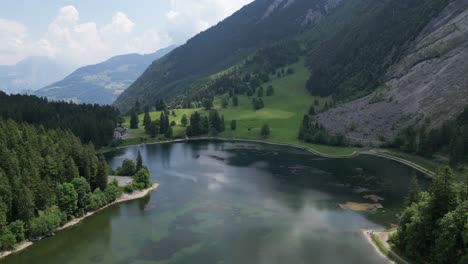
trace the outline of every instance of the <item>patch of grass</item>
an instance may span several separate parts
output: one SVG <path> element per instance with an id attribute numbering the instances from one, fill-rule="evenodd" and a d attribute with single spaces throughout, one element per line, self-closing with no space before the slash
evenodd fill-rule
<path id="1" fill-rule="evenodd" d="M 398 264 L 407 264 L 407 263 L 402 261 L 398 258 L 384 246 L 383 242 L 374 234 L 370 234 L 371 239 L 374 244 L 378 247 L 379 251 L 389 258 L 391 260 Z"/>
<path id="2" fill-rule="evenodd" d="M 325 97 L 312 97 L 306 89 L 306 83 L 309 77 L 309 73 L 304 64 L 303 60 L 289 66 L 294 70 L 294 74 L 284 76 L 280 78 L 273 78 L 270 82 L 263 84 L 264 89 L 271 85 L 274 89 L 274 95 L 262 97 L 266 108 L 255 111 L 252 105 L 252 97 L 244 95 L 237 95 L 240 103 L 235 107 L 230 104 L 227 108 L 222 108 L 221 101 L 224 95 L 215 97 L 214 106 L 224 117 L 226 130 L 215 136 L 227 139 L 238 139 L 261 140 L 276 143 L 288 144 L 311 149 L 326 155 L 345 156 L 353 154 L 359 148 L 343 147 L 336 147 L 305 143 L 297 139 L 300 125 L 304 114 L 308 112 L 310 106 L 318 99 L 319 104 L 314 108 L 318 110 L 323 108 L 326 102 L 330 102 L 332 99 Z M 125 145 L 129 145 L 162 141 L 167 140 L 161 135 L 156 139 L 151 139 L 145 134 L 143 124 L 142 125 L 144 114 L 139 115 L 140 122 L 139 129 L 128 130 L 131 138 L 126 140 Z M 184 137 L 186 128 L 180 125 L 180 121 L 184 113 L 189 118 L 192 113 L 197 111 L 202 115 L 208 115 L 208 111 L 201 109 L 174 109 L 176 116 L 170 115 L 170 121 L 175 121 L 177 124 L 173 129 L 175 139 Z M 268 124 L 272 134 L 266 138 L 261 137 L 260 130 L 264 124 Z M 160 112 L 152 112 L 150 115 L 152 120 L 159 119 Z M 237 120 L 237 129 L 233 131 L 230 127 L 231 120 Z M 129 118 L 127 117 L 124 125 L 129 127 Z"/>

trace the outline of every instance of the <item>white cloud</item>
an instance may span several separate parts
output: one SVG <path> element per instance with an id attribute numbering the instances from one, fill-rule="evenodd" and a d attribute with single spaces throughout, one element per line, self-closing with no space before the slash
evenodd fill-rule
<path id="1" fill-rule="evenodd" d="M 190 37 L 212 26 L 221 20 L 227 17 L 243 6 L 253 1 L 254 0 L 200 0 L 196 1 L 180 0 L 170 0 L 171 9 L 166 13 L 167 23 L 167 28 L 170 36 L 178 42 L 185 41 L 190 35 Z"/>
<path id="2" fill-rule="evenodd" d="M 7 64 L 11 64 L 17 61 L 21 56 L 22 52 L 25 48 L 25 41 L 27 37 L 27 27 L 17 22 L 8 20 L 0 19 L 0 62 Z"/>
<path id="3" fill-rule="evenodd" d="M 94 21 L 81 21 L 79 11 L 72 5 L 62 7 L 51 21 L 46 32 L 37 40 L 33 40 L 28 37 L 28 31 L 27 27 L 15 21 L 0 19 L 0 64 L 12 64 L 29 56 L 47 56 L 66 63 L 77 66 L 96 63 L 115 55 L 129 53 L 149 53 L 175 43 L 180 43 L 215 24 L 252 0 L 170 0 L 170 10 L 166 11 L 165 23 L 148 28 L 136 30 L 138 25 L 129 18 L 124 12 L 117 12 L 106 24 L 98 26 Z"/>

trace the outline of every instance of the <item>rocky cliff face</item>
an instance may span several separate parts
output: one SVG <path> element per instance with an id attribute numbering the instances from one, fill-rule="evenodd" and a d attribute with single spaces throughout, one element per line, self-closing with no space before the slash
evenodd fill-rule
<path id="1" fill-rule="evenodd" d="M 446 121 L 460 114 L 468 103 L 468 0 L 457 0 L 449 4 L 440 15 L 432 20 L 409 47 L 405 55 L 397 64 L 392 66 L 387 73 L 384 87 L 369 95 L 360 99 L 340 105 L 317 116 L 317 120 L 328 130 L 333 133 L 344 133 L 350 140 L 367 145 L 380 145 L 386 142 L 393 140 L 400 130 L 411 125 L 420 125 L 426 122 L 431 127 L 438 127 Z"/>

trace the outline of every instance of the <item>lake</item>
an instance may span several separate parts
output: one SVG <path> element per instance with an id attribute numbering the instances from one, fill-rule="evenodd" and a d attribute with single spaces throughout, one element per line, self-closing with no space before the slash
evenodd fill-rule
<path id="1" fill-rule="evenodd" d="M 113 206 L 87 219 L 78 225 L 60 232 L 55 236 L 40 241 L 24 251 L 2 260 L 1 263 L 33 263 L 37 264 L 130 263 L 134 264 L 155 263 L 257 263 L 261 264 L 290 263 L 385 263 L 361 235 L 360 229 L 379 229 L 396 222 L 396 214 L 403 204 L 411 175 L 422 176 L 417 171 L 393 161 L 371 156 L 337 159 L 322 158 L 298 149 L 264 144 L 236 142 L 202 141 L 194 142 L 140 146 L 120 150 L 107 155 L 109 163 L 114 169 L 126 158 L 135 159 L 139 149 L 154 181 L 161 184 L 149 197 Z M 378 212 L 355 212 L 341 209 L 336 205 L 348 202 L 369 203 L 364 196 L 369 194 L 378 195 L 386 199 L 380 203 L 385 207 Z"/>

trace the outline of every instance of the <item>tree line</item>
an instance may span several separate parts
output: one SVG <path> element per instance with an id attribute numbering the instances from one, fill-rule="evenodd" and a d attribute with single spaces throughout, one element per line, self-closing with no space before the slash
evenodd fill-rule
<path id="1" fill-rule="evenodd" d="M 465 175 L 463 181 L 457 182 L 450 168 L 446 167 L 438 170 L 430 188 L 428 192 L 421 192 L 418 184 L 416 178 L 412 179 L 410 193 L 407 199 L 407 206 L 401 215 L 400 222 L 397 233 L 391 238 L 391 242 L 415 263 L 425 263 L 458 264 L 468 263 L 468 176 Z"/>
<path id="2" fill-rule="evenodd" d="M 72 134 L 69 130 L 55 129 L 46 130 L 43 126 L 36 126 L 24 123 L 17 123 L 12 120 L 4 121 L 0 119 L 0 249 L 9 249 L 26 237 L 35 238 L 49 234 L 72 217 L 82 216 L 87 212 L 99 208 L 112 201 L 119 196 L 119 188 L 114 184 L 107 185 L 108 166 L 103 156 L 97 156 L 93 144 L 81 144 L 80 139 Z"/>
<path id="3" fill-rule="evenodd" d="M 5 120 L 10 119 L 20 122 L 26 122 L 37 126 L 41 125 L 45 128 L 58 128 L 71 131 L 85 143 L 92 142 L 96 146 L 104 146 L 108 144 L 112 141 L 113 131 L 117 123 L 121 121 L 118 110 L 110 106 L 103 106 L 87 104 L 78 104 L 63 102 L 50 102 L 46 99 L 33 96 L 23 95 L 10 95 L 0 92 L 0 117 Z"/>
<path id="4" fill-rule="evenodd" d="M 455 166 L 466 161 L 468 154 L 468 105 L 463 112 L 458 117 L 453 120 L 448 121 L 439 128 L 435 129 L 428 129 L 429 122 L 419 127 L 411 126 L 401 131 L 391 146 L 398 148 L 405 152 L 412 153 L 427 157 L 431 157 L 436 153 L 440 152 L 445 153 L 449 156 L 451 165 Z"/>

